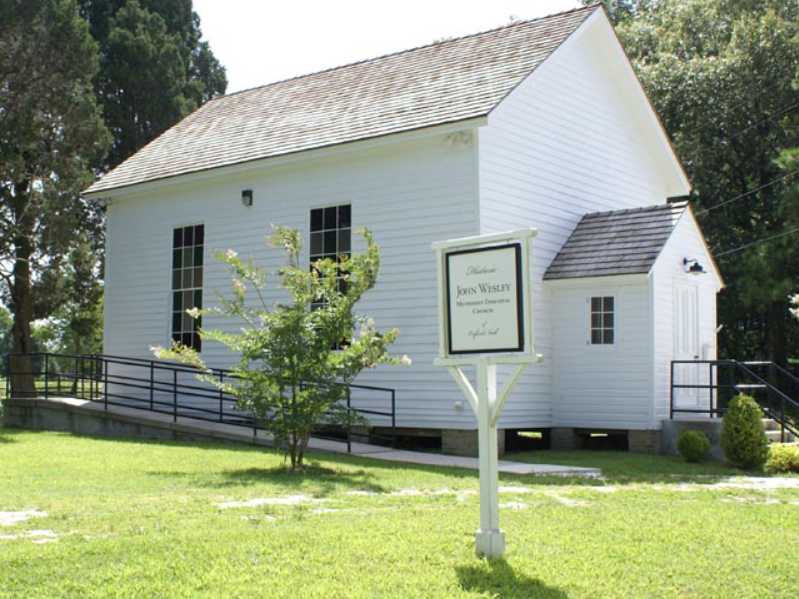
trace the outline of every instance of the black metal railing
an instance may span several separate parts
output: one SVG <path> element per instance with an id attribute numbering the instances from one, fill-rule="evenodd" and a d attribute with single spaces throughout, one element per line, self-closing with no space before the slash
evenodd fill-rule
<path id="1" fill-rule="evenodd" d="M 186 418 L 249 428 L 256 436 L 258 430 L 266 430 L 260 420 L 240 408 L 235 397 L 196 379 L 199 371 L 192 367 L 165 361 L 102 354 L 80 355 L 45 353 L 11 354 L 6 356 L 5 399 L 70 398 L 101 403 L 105 411 L 114 406 L 150 411 L 171 416 L 174 422 Z M 345 398 L 341 403 L 349 416 L 357 415 L 371 424 L 382 423 L 381 430 L 390 429 L 389 435 L 372 433 L 369 437 L 396 445 L 396 393 L 394 389 L 368 385 L 335 383 L 346 387 Z M 334 435 L 320 433 L 313 436 L 346 441 L 348 453 L 352 446 L 352 417 L 347 417 L 347 424 Z M 222 383 L 238 378 L 228 369 L 212 368 L 209 373 Z M 386 409 L 379 409 L 375 404 L 386 404 Z"/>
<path id="2" fill-rule="evenodd" d="M 767 417 L 776 421 L 780 427 L 782 441 L 786 440 L 786 431 L 799 438 L 799 396 L 786 393 L 784 383 L 776 375 L 784 377 L 799 386 L 799 380 L 791 372 L 772 362 L 746 362 L 734 360 L 672 360 L 671 364 L 670 379 L 670 419 L 674 418 L 675 414 L 702 414 L 717 418 L 724 414 L 729 399 L 737 393 L 744 393 L 751 396 L 756 400 Z M 678 406 L 676 400 L 680 390 L 692 390 L 697 393 L 696 400 L 697 407 Z M 704 403 L 699 394 L 707 391 L 706 407 L 702 407 L 698 404 Z M 764 368 L 769 372 L 761 372 Z"/>

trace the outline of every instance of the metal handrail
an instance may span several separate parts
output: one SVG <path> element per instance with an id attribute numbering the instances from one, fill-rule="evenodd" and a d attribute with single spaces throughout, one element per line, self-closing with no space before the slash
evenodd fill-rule
<path id="1" fill-rule="evenodd" d="M 799 415 L 799 403 L 770 382 L 753 371 L 750 366 L 768 364 L 761 362 L 746 362 L 728 359 L 722 360 L 671 360 L 670 390 L 670 418 L 673 419 L 675 413 L 683 413 L 706 414 L 712 416 L 722 415 L 725 410 L 718 408 L 718 389 L 738 389 L 742 384 L 726 384 L 714 383 L 713 370 L 714 366 L 720 373 L 720 367 L 729 367 L 741 372 L 757 382 L 759 386 L 776 396 L 780 403 L 779 413 L 773 409 L 772 401 L 768 395 L 764 406 L 762 401 L 757 401 L 767 416 L 778 422 L 781 428 L 781 439 L 785 441 L 785 431 L 787 430 L 799 438 L 799 426 L 786 417 L 786 406 Z M 675 389 L 705 389 L 710 391 L 710 402 L 707 409 L 675 408 Z M 674 381 L 674 367 L 681 364 L 702 365 L 710 366 L 708 384 L 679 384 Z M 713 406 L 713 391 L 716 391 L 716 407 Z"/>
<path id="2" fill-rule="evenodd" d="M 44 398 L 69 396 L 102 403 L 106 411 L 113 406 L 151 411 L 172 416 L 173 422 L 177 422 L 178 418 L 188 418 L 246 427 L 257 437 L 257 431 L 266 429 L 256 416 L 241 410 L 235 397 L 218 389 L 179 381 L 178 374 L 199 375 L 202 371 L 190 366 L 159 360 L 100 354 L 54 354 L 47 351 L 27 354 L 7 354 L 6 400 L 20 395 L 12 387 L 12 377 L 31 376 L 34 380 L 33 396 L 38 397 L 43 394 Z M 346 408 L 349 413 L 389 418 L 391 422 L 390 442 L 396 447 L 396 390 L 391 388 L 336 382 L 331 384 L 346 386 Z M 351 394 L 354 389 L 386 394 L 391 406 L 385 411 L 366 407 L 353 407 Z M 116 373 L 109 369 L 109 365 L 137 367 L 144 370 L 141 376 Z M 224 382 L 225 378 L 240 379 L 231 369 L 209 368 L 210 374 Z M 12 358 L 30 358 L 30 372 L 15 371 L 12 367 Z M 75 370 L 62 372 L 51 368 L 55 360 L 69 363 Z M 347 448 L 351 450 L 352 427 L 349 421 L 346 428 Z M 205 405 L 187 403 L 186 398 L 201 399 Z M 68 381 L 71 385 L 69 394 L 62 391 L 63 381 Z M 36 389 L 36 379 L 43 377 L 43 390 Z M 39 360 L 39 369 L 34 368 L 34 363 Z M 301 385 L 312 385 L 316 383 L 305 382 Z"/>

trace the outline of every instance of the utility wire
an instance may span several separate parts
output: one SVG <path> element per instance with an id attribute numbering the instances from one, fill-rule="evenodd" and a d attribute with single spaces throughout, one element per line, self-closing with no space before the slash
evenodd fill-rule
<path id="1" fill-rule="evenodd" d="M 728 135 L 726 139 L 735 139 L 749 130 L 762 124 L 776 119 L 798 108 L 799 108 L 799 102 L 795 103 L 780 109 L 774 114 Z"/>
<path id="2" fill-rule="evenodd" d="M 774 184 L 799 174 L 799 169 L 797 169 L 772 180 L 756 188 L 734 197 L 709 207 L 696 212 L 696 216 L 701 216 L 711 211 L 724 206 L 760 191 Z"/>
<path id="3" fill-rule="evenodd" d="M 793 233 L 799 232 L 799 226 L 794 228 L 765 238 L 759 239 L 744 245 L 716 254 L 714 254 L 715 258 L 719 258 L 742 251 L 756 245 L 779 238 L 780 238 Z"/>

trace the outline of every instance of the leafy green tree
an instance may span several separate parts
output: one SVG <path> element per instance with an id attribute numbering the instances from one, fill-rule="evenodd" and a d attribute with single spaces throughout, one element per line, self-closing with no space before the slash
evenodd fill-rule
<path id="1" fill-rule="evenodd" d="M 798 324 L 788 317 L 788 295 L 796 290 L 799 279 L 799 248 L 791 231 L 799 225 L 796 206 L 799 195 L 793 192 L 794 175 L 789 175 L 777 160 L 782 150 L 794 146 L 799 136 L 799 93 L 792 81 L 799 59 L 799 3 L 795 0 L 662 0 L 639 5 L 632 18 L 622 20 L 617 29 L 638 74 L 684 162 L 694 188 L 691 200 L 728 284 L 719 301 L 719 321 L 725 325 L 719 336 L 722 355 L 738 358 L 764 357 L 785 363 L 791 338 L 797 339 Z"/>
<path id="2" fill-rule="evenodd" d="M 103 301 L 103 288 L 98 279 L 96 271 L 96 257 L 85 233 L 79 237 L 78 241 L 72 249 L 68 258 L 68 268 L 65 274 L 66 300 L 54 313 L 59 333 L 59 351 L 71 354 L 102 353 Z"/>
<path id="3" fill-rule="evenodd" d="M 31 322 L 51 313 L 62 297 L 64 256 L 75 242 L 74 231 L 81 229 L 89 218 L 90 209 L 78 196 L 92 178 L 91 166 L 98 163 L 108 146 L 109 137 L 93 92 L 92 81 L 98 70 L 97 48 L 74 0 L 4 0 L 0 5 L 0 198 L 0 276 L 4 300 L 13 312 L 12 350 L 17 353 L 29 353 L 32 349 Z M 21 391 L 33 391 L 33 382 L 30 376 L 19 376 L 11 383 Z M 17 371 L 29 371 L 27 359 L 21 359 Z"/>
<path id="4" fill-rule="evenodd" d="M 207 42 L 201 41 L 200 17 L 192 10 L 192 0 L 80 0 L 81 12 L 90 24 L 92 34 L 100 47 L 101 67 L 95 82 L 98 99 L 102 105 L 105 119 L 114 139 L 111 150 L 99 168 L 106 170 L 114 167 L 207 100 L 224 92 L 227 86 L 225 71 L 213 54 Z"/>
<path id="5" fill-rule="evenodd" d="M 241 358 L 232 370 L 237 380 L 222 383 L 211 373 L 198 354 L 187 346 L 175 345 L 169 350 L 154 348 L 155 355 L 195 366 L 203 372 L 202 380 L 236 397 L 241 408 L 255 414 L 290 459 L 292 469 L 301 468 L 305 451 L 313 428 L 323 422 L 347 422 L 353 417 L 340 402 L 346 398 L 346 387 L 362 370 L 381 364 L 409 363 L 407 357 L 397 358 L 387 352 L 399 333 L 396 329 L 380 333 L 371 319 L 355 313 L 355 305 L 377 282 L 380 264 L 379 249 L 369 231 L 361 231 L 367 244 L 365 252 L 333 261 L 329 259 L 317 261 L 310 270 L 300 264 L 301 236 L 296 230 L 276 226 L 270 242 L 286 252 L 289 263 L 277 273 L 290 301 L 269 305 L 263 297 L 267 274 L 231 250 L 218 256 L 233 273 L 232 298 L 221 298 L 218 307 L 201 311 L 195 309 L 187 311 L 195 318 L 220 315 L 244 322 L 239 332 L 201 329 L 202 340 L 220 342 Z M 247 303 L 248 292 L 253 301 Z"/>
<path id="6" fill-rule="evenodd" d="M 2 364 L 0 364 L 0 372 L 4 377 L 7 373 L 6 371 L 7 365 L 6 356 L 11 352 L 12 342 L 11 330 L 13 322 L 11 314 L 4 306 L 0 305 L 0 359 L 2 359 Z"/>
<path id="7" fill-rule="evenodd" d="M 633 18 L 640 9 L 651 2 L 653 0 L 599 0 L 603 6 L 611 21 L 616 24 Z M 590 5 L 597 4 L 597 0 L 582 0 L 582 4 L 586 6 Z"/>

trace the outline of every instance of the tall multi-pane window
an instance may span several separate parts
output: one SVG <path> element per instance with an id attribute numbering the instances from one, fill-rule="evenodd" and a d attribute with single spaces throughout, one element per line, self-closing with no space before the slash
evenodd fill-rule
<path id="1" fill-rule="evenodd" d="M 172 322 L 171 326 L 172 340 L 201 352 L 201 340 L 198 331 L 200 327 L 200 319 L 194 319 L 185 312 L 192 308 L 202 308 L 204 229 L 204 225 L 200 225 L 175 228 L 173 234 L 172 271 Z"/>
<path id="2" fill-rule="evenodd" d="M 326 258 L 336 261 L 343 256 L 349 257 L 351 252 L 351 205 L 342 205 L 311 210 L 310 229 L 310 261 L 312 265 L 315 261 Z M 322 301 L 312 304 L 315 308 L 323 305 Z M 339 285 L 343 290 L 344 281 L 340 280 Z"/>
<path id="3" fill-rule="evenodd" d="M 615 330 L 615 312 L 614 299 L 611 295 L 601 297 L 591 297 L 590 302 L 590 343 L 602 345 L 614 344 Z"/>

